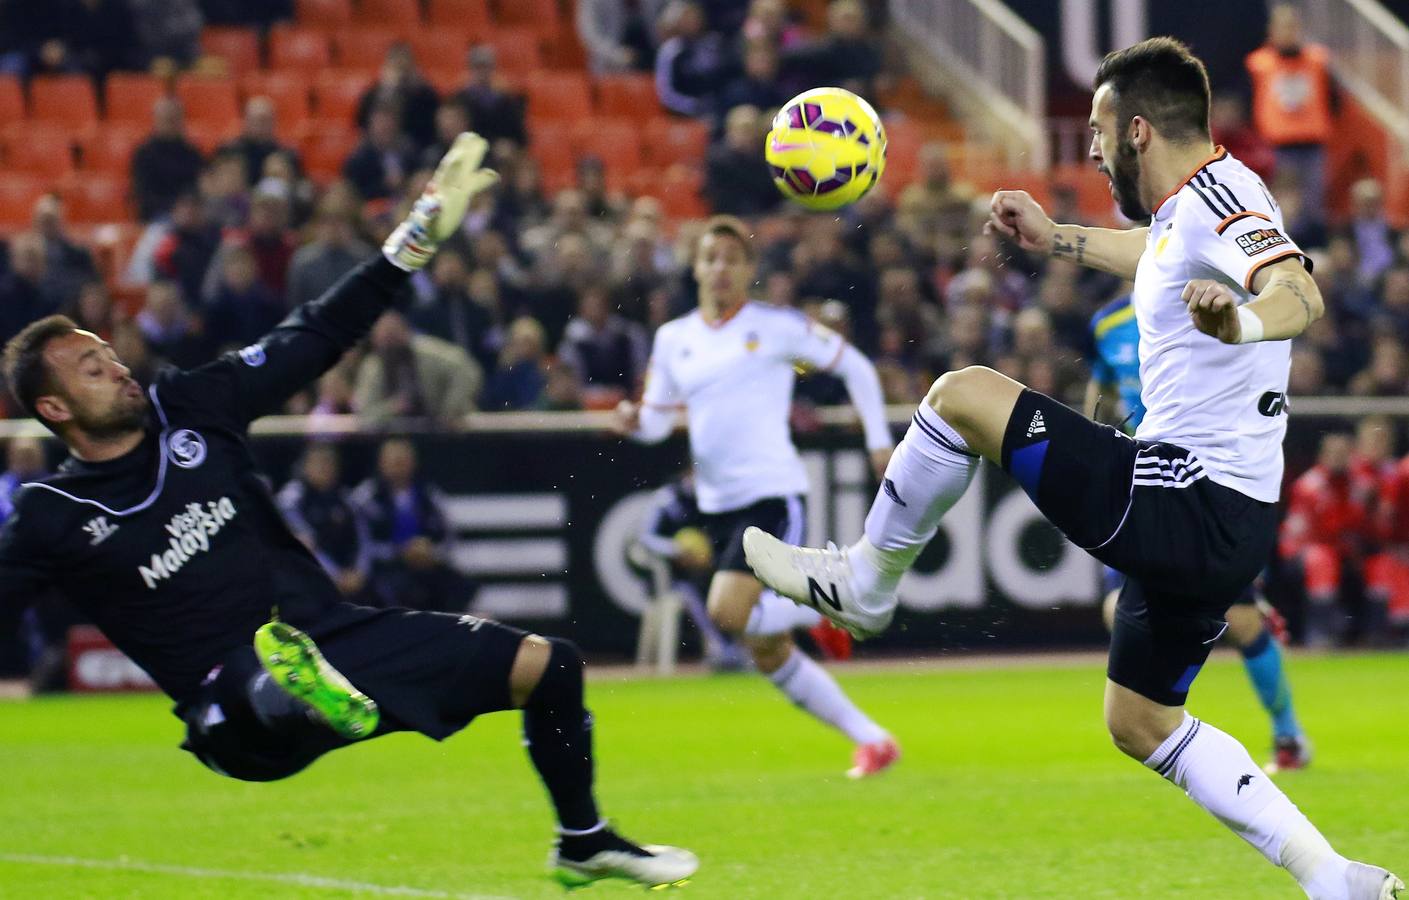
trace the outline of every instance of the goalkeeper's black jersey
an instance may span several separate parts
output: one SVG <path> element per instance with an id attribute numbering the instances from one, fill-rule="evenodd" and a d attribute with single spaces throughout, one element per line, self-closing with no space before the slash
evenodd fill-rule
<path id="1" fill-rule="evenodd" d="M 323 297 L 296 310 L 261 341 L 191 371 L 166 371 L 149 387 L 150 423 L 143 443 L 123 457 L 95 464 L 71 458 L 55 474 L 18 491 L 15 514 L 0 531 L 0 602 L 22 603 L 45 587 L 56 587 L 181 705 L 233 647 L 247 643 L 276 605 L 283 619 L 304 627 L 340 600 L 338 592 L 318 563 L 285 525 L 247 447 L 247 426 L 256 417 L 280 410 L 287 398 L 332 366 L 390 305 L 405 276 L 380 258 L 358 268 Z"/>

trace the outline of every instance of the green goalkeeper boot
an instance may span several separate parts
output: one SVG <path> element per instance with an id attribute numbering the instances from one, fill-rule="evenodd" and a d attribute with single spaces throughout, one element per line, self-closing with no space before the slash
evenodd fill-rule
<path id="1" fill-rule="evenodd" d="M 259 627 L 254 638 L 254 648 L 262 665 L 276 683 L 291 695 L 307 704 L 336 733 L 350 740 L 366 738 L 375 733 L 379 720 L 379 711 L 376 703 L 354 686 L 324 658 L 313 640 L 305 633 L 289 624 L 276 620 Z"/>

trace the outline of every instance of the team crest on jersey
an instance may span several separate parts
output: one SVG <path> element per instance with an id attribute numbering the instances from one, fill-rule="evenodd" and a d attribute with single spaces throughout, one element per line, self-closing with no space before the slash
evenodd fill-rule
<path id="1" fill-rule="evenodd" d="M 1262 228 L 1237 237 L 1236 242 L 1246 255 L 1250 257 L 1255 256 L 1275 246 L 1288 244 L 1290 240 L 1274 228 Z"/>
<path id="2" fill-rule="evenodd" d="M 756 351 L 760 345 L 760 338 L 758 332 L 750 331 L 745 338 L 745 348 L 750 352 Z"/>
<path id="3" fill-rule="evenodd" d="M 180 429 L 170 435 L 166 445 L 168 457 L 178 467 L 189 469 L 196 468 L 204 462 L 207 454 L 207 447 L 204 439 L 196 432 L 190 429 Z"/>
<path id="4" fill-rule="evenodd" d="M 241 360 L 247 365 L 251 367 L 258 367 L 264 364 L 266 360 L 266 356 L 264 348 L 259 344 L 252 344 L 241 349 L 238 353 Z"/>

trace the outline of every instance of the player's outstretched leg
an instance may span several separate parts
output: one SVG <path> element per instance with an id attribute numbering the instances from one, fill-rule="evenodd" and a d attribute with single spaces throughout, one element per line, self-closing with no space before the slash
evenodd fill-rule
<path id="1" fill-rule="evenodd" d="M 254 636 L 254 649 L 261 664 L 274 682 L 286 692 L 304 703 L 339 736 L 352 740 L 370 737 L 376 730 L 380 716 L 377 704 L 358 689 L 327 661 L 309 636 L 291 625 L 276 620 L 261 626 Z"/>
<path id="2" fill-rule="evenodd" d="M 511 701 L 523 709 L 524 733 L 529 755 L 551 797 L 559 822 L 559 839 L 549 861 L 555 877 L 566 886 L 578 886 L 609 877 L 623 878 L 653 887 L 678 883 L 692 876 L 698 868 L 698 858 L 688 850 L 660 845 L 637 845 L 616 834 L 600 816 L 593 793 L 592 719 L 584 704 L 583 660 L 569 641 L 528 636 L 522 643 L 510 674 Z"/>
<path id="3" fill-rule="evenodd" d="M 1303 732 L 1295 714 L 1289 680 L 1286 674 L 1282 649 L 1262 608 L 1263 602 L 1240 602 L 1229 609 L 1226 615 L 1229 637 L 1239 648 L 1249 678 L 1259 699 L 1272 721 L 1274 757 L 1263 768 L 1270 775 L 1283 770 L 1305 768 L 1312 760 L 1311 744 Z M 1277 614 L 1267 606 L 1273 616 Z"/>
<path id="4" fill-rule="evenodd" d="M 744 535 L 745 556 L 762 583 L 796 602 L 813 607 L 860 639 L 883 632 L 893 617 L 899 580 L 936 533 L 940 520 L 965 493 L 981 456 L 999 461 L 1005 430 L 1023 386 L 991 369 L 971 367 L 946 374 L 934 383 L 893 456 L 866 520 L 864 538 L 846 548 L 805 549 L 791 546 L 758 529 L 749 529 Z"/>
<path id="5" fill-rule="evenodd" d="M 440 244 L 457 231 L 474 196 L 493 185 L 499 178 L 493 170 L 480 168 L 489 145 L 477 134 L 467 132 L 459 135 L 439 164 L 423 193 L 413 206 L 410 214 L 389 236 L 383 246 L 383 253 L 392 263 L 403 270 L 413 272 L 423 268 L 434 255 Z"/>

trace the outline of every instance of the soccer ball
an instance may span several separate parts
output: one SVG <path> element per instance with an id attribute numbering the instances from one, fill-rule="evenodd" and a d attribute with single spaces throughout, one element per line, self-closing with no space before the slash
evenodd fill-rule
<path id="1" fill-rule="evenodd" d="M 765 142 L 765 153 L 775 183 L 784 196 L 812 210 L 834 210 L 858 200 L 876 184 L 884 170 L 886 154 L 886 132 L 876 112 L 866 100 L 846 90 L 835 87 L 810 89 L 787 102 L 776 116 Z"/>

